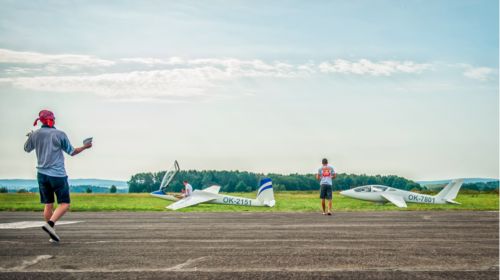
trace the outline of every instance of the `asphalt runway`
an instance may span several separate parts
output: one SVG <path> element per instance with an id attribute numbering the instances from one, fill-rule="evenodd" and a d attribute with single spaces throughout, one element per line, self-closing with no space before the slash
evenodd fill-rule
<path id="1" fill-rule="evenodd" d="M 41 213 L 29 212 L 0 212 L 0 279 L 145 279 L 151 278 L 200 279 L 385 279 L 499 279 L 499 212 L 473 212 L 451 211 L 428 212 L 399 211 L 395 212 L 339 212 L 330 217 L 316 213 L 251 213 L 247 212 L 227 213 L 129 212 L 84 212 L 68 213 L 62 221 L 77 222 L 55 226 L 62 240 L 58 245 L 48 242 L 49 237 L 39 227 L 8 229 L 6 223 L 29 221 L 40 221 Z"/>

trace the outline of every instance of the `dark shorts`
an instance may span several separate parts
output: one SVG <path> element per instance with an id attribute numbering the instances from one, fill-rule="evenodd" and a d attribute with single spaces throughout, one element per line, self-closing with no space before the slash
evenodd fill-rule
<path id="1" fill-rule="evenodd" d="M 331 200 L 332 198 L 332 186 L 330 185 L 324 184 L 320 186 L 320 198 L 322 199 L 326 199 Z"/>
<path id="2" fill-rule="evenodd" d="M 57 177 L 49 176 L 44 174 L 38 173 L 37 176 L 39 186 L 40 198 L 41 203 L 46 204 L 50 204 L 54 203 L 54 194 L 56 195 L 58 204 L 65 203 L 70 203 L 70 195 L 69 188 L 68 177 Z"/>

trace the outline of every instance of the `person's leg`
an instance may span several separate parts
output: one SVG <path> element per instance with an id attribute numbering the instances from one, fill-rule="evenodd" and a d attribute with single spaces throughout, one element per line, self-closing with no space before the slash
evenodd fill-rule
<path id="1" fill-rule="evenodd" d="M 49 204 L 45 204 L 44 211 L 44 218 L 46 222 L 50 220 L 53 214 L 53 203 L 47 203 Z"/>
<path id="2" fill-rule="evenodd" d="M 45 204 L 44 205 L 44 218 L 46 222 L 42 227 L 43 230 L 49 234 L 51 242 L 56 241 L 57 243 L 60 239 L 53 228 L 54 224 L 50 220 L 53 214 L 54 192 L 49 176 L 40 173 L 39 172 L 37 176 L 38 178 L 40 197 L 41 203 Z"/>
<path id="3" fill-rule="evenodd" d="M 68 182 L 67 177 L 51 177 L 53 188 L 54 186 L 56 196 L 57 198 L 58 206 L 55 210 L 49 220 L 54 223 L 58 221 L 68 210 L 70 207 L 70 197 L 69 186 Z"/>
<path id="4" fill-rule="evenodd" d="M 39 188 L 40 198 L 40 202 L 45 205 L 44 206 L 44 210 L 43 214 L 45 222 L 49 221 L 53 213 L 54 193 L 52 189 L 51 185 L 48 179 L 48 176 L 40 173 L 38 173 L 37 176 Z"/>
<path id="5" fill-rule="evenodd" d="M 70 208 L 70 204 L 68 203 L 60 203 L 49 219 L 51 221 L 55 224 L 68 210 Z"/>
<path id="6" fill-rule="evenodd" d="M 328 186 L 327 188 L 327 192 L 326 197 L 328 200 L 328 215 L 331 215 L 332 205 L 332 197 L 333 193 L 332 195 L 333 189 L 332 191 L 332 186 Z"/>
<path id="7" fill-rule="evenodd" d="M 67 211 L 70 205 L 69 188 L 67 177 L 56 177 L 48 176 L 48 180 L 50 183 L 50 185 L 57 198 L 58 206 L 52 214 L 46 224 L 42 226 L 43 230 L 48 233 L 51 238 L 51 242 L 59 242 L 60 239 L 55 230 L 55 222 L 59 220 Z"/>
<path id="8" fill-rule="evenodd" d="M 326 214 L 325 209 L 325 202 L 326 190 L 324 185 L 320 185 L 320 198 L 322 201 L 321 200 L 322 209 L 322 213 L 325 214 Z"/>

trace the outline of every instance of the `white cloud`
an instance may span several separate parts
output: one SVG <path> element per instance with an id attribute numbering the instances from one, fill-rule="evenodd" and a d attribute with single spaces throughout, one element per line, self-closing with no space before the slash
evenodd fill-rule
<path id="1" fill-rule="evenodd" d="M 148 100 L 148 98 L 174 98 L 207 97 L 207 90 L 219 85 L 218 83 L 245 77 L 292 77 L 300 74 L 302 70 L 296 70 L 295 66 L 283 63 L 266 64 L 260 61 L 242 61 L 234 59 L 230 60 L 196 60 L 187 62 L 188 66 L 158 70 L 136 71 L 90 75 L 85 74 L 75 75 L 61 75 L 26 77 L 10 77 L 0 78 L 0 83 L 9 84 L 15 87 L 25 89 L 37 91 L 91 93 L 112 98 L 139 100 Z"/>
<path id="2" fill-rule="evenodd" d="M 340 59 L 316 63 L 311 61 L 300 64 L 277 61 L 268 62 L 257 59 L 249 60 L 230 58 L 216 58 L 188 59 L 179 57 L 161 58 L 123 58 L 112 61 L 85 55 L 62 54 L 52 55 L 30 52 L 22 52 L 0 49 L 0 70 L 3 64 L 15 64 L 4 68 L 0 75 L 0 84 L 36 91 L 89 93 L 121 100 L 162 100 L 168 102 L 181 102 L 185 99 L 196 98 L 209 98 L 213 96 L 220 96 L 214 88 L 225 87 L 230 82 L 232 86 L 238 86 L 238 78 L 278 78 L 282 79 L 310 77 L 319 73 L 331 75 L 341 74 L 346 75 L 390 76 L 403 73 L 410 74 L 418 74 L 431 69 L 438 70 L 442 68 L 439 63 L 418 63 L 411 61 L 384 60 L 376 62 L 364 58 L 355 61 Z M 486 82 L 496 70 L 485 67 L 475 67 L 465 64 L 456 64 L 450 67 L 465 69 L 464 76 Z M 242 95 L 250 89 L 242 89 L 237 91 Z"/>
<path id="3" fill-rule="evenodd" d="M 115 64 L 115 61 L 106 60 L 97 58 L 93 56 L 84 55 L 64 54 L 50 55 L 52 54 L 45 54 L 34 52 L 23 52 L 4 49 L 0 49 L 0 63 L 19 64 L 47 64 L 57 66 L 57 65 L 74 66 L 90 66 L 94 67 L 111 66 Z"/>
<path id="4" fill-rule="evenodd" d="M 74 92 L 91 93 L 103 96 L 122 98 L 159 98 L 168 97 L 181 98 L 204 95 L 204 90 L 212 86 L 212 81 L 225 78 L 226 74 L 217 69 L 209 67 L 201 67 L 203 68 L 189 69 L 157 70 L 151 71 L 135 71 L 123 73 L 117 73 L 83 76 L 85 75 L 73 76 L 50 76 L 28 77 L 0 78 L 0 83 L 7 83 L 18 88 L 40 91 L 63 92 Z"/>
<path id="5" fill-rule="evenodd" d="M 6 68 L 4 71 L 5 74 L 9 76 L 17 76 L 31 74 L 37 72 L 39 72 L 43 70 L 43 68 L 36 68 L 32 67 L 28 68 L 24 67 L 9 67 L 11 68 Z"/>
<path id="6" fill-rule="evenodd" d="M 142 58 L 138 57 L 136 58 L 124 58 L 120 59 L 121 62 L 130 63 L 134 63 L 143 64 L 151 66 L 156 65 L 180 65 L 185 64 L 185 60 L 179 57 L 172 57 L 168 59 L 148 58 Z"/>
<path id="7" fill-rule="evenodd" d="M 172 57 L 167 59 L 145 58 L 126 58 L 120 59 L 121 62 L 142 64 L 150 66 L 169 66 L 183 68 L 212 67 L 219 69 L 227 73 L 227 75 L 234 77 L 261 77 L 265 76 L 280 77 L 293 77 L 310 72 L 310 69 L 304 69 L 304 65 L 300 65 L 296 66 L 291 64 L 280 62 L 267 63 L 260 60 L 243 60 L 231 58 L 215 58 L 193 59 L 185 59 L 178 57 Z"/>
<path id="8" fill-rule="evenodd" d="M 324 62 L 319 65 L 319 70 L 324 73 L 334 73 L 353 74 L 362 75 L 385 76 L 390 76 L 397 73 L 420 73 L 423 71 L 431 68 L 431 64 L 423 63 L 417 63 L 410 61 L 385 61 L 375 62 L 365 59 L 361 59 L 356 62 L 340 59 L 338 59 L 333 62 Z"/>
<path id="9" fill-rule="evenodd" d="M 176 101 L 182 98 L 206 98 L 217 95 L 214 90 L 208 93 L 210 88 L 221 86 L 220 82 L 229 81 L 235 81 L 241 78 L 259 78 L 263 77 L 288 78 L 309 75 L 313 66 L 308 64 L 304 67 L 281 62 L 266 63 L 260 60 L 243 60 L 228 58 L 220 59 L 216 58 L 202 59 L 184 59 L 176 57 L 166 59 L 144 58 L 122 58 L 113 67 L 109 68 L 103 73 L 98 73 L 103 69 L 96 69 L 91 73 L 80 71 L 76 69 L 66 69 L 66 74 L 61 75 L 61 67 L 52 68 L 48 65 L 43 65 L 42 74 L 39 68 L 32 67 L 33 72 L 29 72 L 30 68 L 9 68 L 4 71 L 4 77 L 0 79 L 0 84 L 8 84 L 14 87 L 37 91 L 90 93 L 115 99 L 130 100 L 168 99 Z M 116 71 L 107 74 L 111 70 Z"/>
<path id="10" fill-rule="evenodd" d="M 463 74 L 465 77 L 481 81 L 487 81 L 491 79 L 491 77 L 495 72 L 495 70 L 491 68 L 485 67 L 478 67 L 466 66 L 466 68 L 467 68 Z"/>

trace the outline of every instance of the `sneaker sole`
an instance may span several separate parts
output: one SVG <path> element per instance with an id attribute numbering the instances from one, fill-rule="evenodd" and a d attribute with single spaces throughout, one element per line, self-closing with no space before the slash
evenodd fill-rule
<path id="1" fill-rule="evenodd" d="M 46 228 L 45 226 L 42 226 L 42 229 L 47 233 L 48 233 L 51 238 L 52 239 L 57 242 L 61 241 L 60 240 L 60 238 L 52 233 L 47 229 Z"/>

